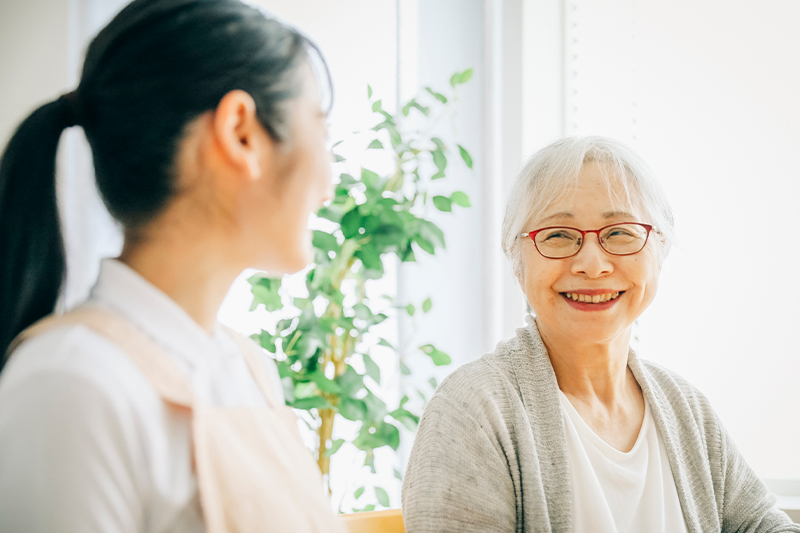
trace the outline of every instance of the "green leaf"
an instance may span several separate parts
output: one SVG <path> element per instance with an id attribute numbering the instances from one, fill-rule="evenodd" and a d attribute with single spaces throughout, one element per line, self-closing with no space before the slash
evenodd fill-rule
<path id="1" fill-rule="evenodd" d="M 450 197 L 452 203 L 462 207 L 470 207 L 471 205 L 469 198 L 465 192 L 459 191 L 454 191 Z"/>
<path id="2" fill-rule="evenodd" d="M 368 145 L 367 149 L 383 149 L 384 147 L 380 140 L 376 139 L 375 139 Z"/>
<path id="3" fill-rule="evenodd" d="M 458 84 L 462 84 L 466 83 L 471 80 L 474 70 L 471 68 L 462 72 L 459 77 Z"/>
<path id="4" fill-rule="evenodd" d="M 420 350 L 431 358 L 431 359 L 436 366 L 442 366 L 450 364 L 451 360 L 449 356 L 445 353 L 437 349 L 434 345 L 430 344 L 425 344 L 427 345 L 420 346 Z"/>
<path id="5" fill-rule="evenodd" d="M 425 239 L 422 235 L 418 234 L 414 236 L 414 241 L 426 252 L 432 255 L 435 254 L 435 248 L 433 244 L 429 240 Z"/>
<path id="6" fill-rule="evenodd" d="M 354 493 L 354 499 L 359 499 L 363 494 L 365 490 L 365 487 L 363 486 L 356 489 L 356 491 Z"/>
<path id="7" fill-rule="evenodd" d="M 415 262 L 416 259 L 413 248 L 409 244 L 406 249 L 402 251 L 401 256 L 401 262 Z"/>
<path id="8" fill-rule="evenodd" d="M 359 235 L 359 230 L 361 227 L 363 218 L 356 207 L 345 214 L 341 220 L 341 228 L 345 239 L 350 239 Z"/>
<path id="9" fill-rule="evenodd" d="M 366 396 L 364 396 L 363 400 L 367 407 L 367 412 L 368 418 L 376 422 L 379 422 L 383 420 L 388 411 L 386 404 L 372 392 L 368 392 Z"/>
<path id="10" fill-rule="evenodd" d="M 366 404 L 361 400 L 359 399 L 344 397 L 338 407 L 338 413 L 345 418 L 352 421 L 364 421 L 367 417 L 367 409 Z"/>
<path id="11" fill-rule="evenodd" d="M 422 309 L 424 313 L 429 313 L 432 307 L 432 303 L 431 298 L 427 298 L 423 303 L 422 305 Z"/>
<path id="12" fill-rule="evenodd" d="M 277 349 L 274 341 L 279 337 L 274 336 L 267 331 L 263 329 L 260 334 L 254 335 L 251 337 L 257 342 L 265 349 L 271 353 L 275 354 Z"/>
<path id="13" fill-rule="evenodd" d="M 344 374 L 335 379 L 347 396 L 354 397 L 358 392 L 364 388 L 362 375 L 357 373 L 349 364 Z"/>
<path id="14" fill-rule="evenodd" d="M 410 431 L 415 431 L 418 425 L 419 421 L 419 417 L 401 407 L 389 413 L 396 420 L 400 422 Z"/>
<path id="15" fill-rule="evenodd" d="M 347 173 L 343 173 L 339 175 L 340 184 L 343 185 L 347 186 L 357 184 L 359 182 L 351 175 Z"/>
<path id="16" fill-rule="evenodd" d="M 445 144 L 440 138 L 436 137 L 432 137 L 431 140 L 436 146 L 439 150 L 443 152 L 446 151 L 446 146 Z"/>
<path id="17" fill-rule="evenodd" d="M 359 302 L 353 305 L 354 316 L 359 319 L 367 321 L 371 321 L 374 316 L 370 308 L 365 303 Z"/>
<path id="18" fill-rule="evenodd" d="M 385 489 L 376 486 L 374 489 L 377 498 L 380 504 L 384 507 L 390 507 L 390 502 L 389 497 Z"/>
<path id="19" fill-rule="evenodd" d="M 400 366 L 400 370 L 403 375 L 411 375 L 411 371 L 409 367 L 402 361 L 400 361 L 399 366 Z"/>
<path id="20" fill-rule="evenodd" d="M 380 176 L 376 173 L 368 169 L 362 168 L 361 173 L 361 180 L 368 188 L 372 189 L 376 189 L 380 180 Z"/>
<path id="21" fill-rule="evenodd" d="M 317 216 L 331 221 L 336 223 L 340 223 L 342 219 L 342 215 L 339 211 L 332 209 L 329 207 L 324 206 L 317 212 Z"/>
<path id="22" fill-rule="evenodd" d="M 338 451 L 344 443 L 346 441 L 343 439 L 337 439 L 332 441 L 330 447 L 325 451 L 324 456 L 326 457 L 330 457 Z"/>
<path id="23" fill-rule="evenodd" d="M 446 104 L 448 100 L 445 96 L 440 93 L 436 92 L 429 87 L 426 87 L 425 90 L 443 104 Z"/>
<path id="24" fill-rule="evenodd" d="M 368 95 L 368 99 L 371 99 L 373 92 L 373 91 L 370 85 L 368 83 L 367 89 Z"/>
<path id="25" fill-rule="evenodd" d="M 373 112 L 377 112 L 381 110 L 382 103 L 381 100 L 378 100 L 374 102 L 372 106 L 372 110 Z"/>
<path id="26" fill-rule="evenodd" d="M 443 212 L 451 212 L 452 210 L 451 202 L 450 198 L 443 196 L 438 195 L 433 197 L 433 203 L 435 207 L 439 210 Z"/>
<path id="27" fill-rule="evenodd" d="M 444 171 L 447 165 L 447 161 L 446 157 L 444 153 L 441 149 L 436 149 L 431 152 L 433 159 L 434 163 L 439 171 L 442 172 Z"/>
<path id="28" fill-rule="evenodd" d="M 332 405 L 324 398 L 320 396 L 311 396 L 313 397 L 298 399 L 290 406 L 296 409 L 305 410 L 309 410 L 314 408 L 319 409 L 331 409 Z"/>
<path id="29" fill-rule="evenodd" d="M 296 381 L 294 385 L 294 389 L 293 394 L 297 399 L 306 398 L 317 396 L 318 388 L 314 382 L 308 381 Z M 302 376 L 294 375 L 295 379 L 304 379 Z"/>
<path id="30" fill-rule="evenodd" d="M 450 85 L 454 88 L 459 84 L 460 74 L 461 73 L 456 73 L 451 76 L 450 81 Z"/>
<path id="31" fill-rule="evenodd" d="M 411 99 L 402 109 L 402 114 L 407 117 L 409 114 L 411 109 L 414 108 L 418 109 L 423 115 L 428 116 L 430 115 L 430 108 L 423 106 L 416 101 L 416 99 Z"/>
<path id="32" fill-rule="evenodd" d="M 399 448 L 400 438 L 399 431 L 397 427 L 389 423 L 383 422 L 380 427 L 379 432 L 381 436 L 390 447 L 395 451 Z"/>
<path id="33" fill-rule="evenodd" d="M 331 394 L 340 395 L 342 392 L 340 385 L 333 380 L 328 379 L 324 374 L 321 367 L 318 367 L 316 372 L 310 375 L 311 381 L 316 384 L 321 391 Z"/>
<path id="34" fill-rule="evenodd" d="M 459 150 L 461 156 L 468 168 L 472 169 L 473 167 L 473 162 L 472 158 L 466 149 L 460 145 L 458 145 Z"/>
<path id="35" fill-rule="evenodd" d="M 334 162 L 337 163 L 346 161 L 346 159 L 340 155 L 335 153 L 333 153 L 334 158 Z"/>
<path id="36" fill-rule="evenodd" d="M 374 246 L 368 244 L 363 246 L 355 252 L 354 257 L 358 258 L 363 264 L 365 268 L 383 273 L 383 264 L 380 255 L 374 247 Z"/>
<path id="37" fill-rule="evenodd" d="M 253 301 L 250 310 L 255 310 L 257 306 L 263 304 L 268 312 L 272 312 L 282 308 L 281 298 L 279 292 L 282 280 L 269 278 L 261 274 L 256 274 L 247 279 L 251 286 L 251 291 L 253 295 Z"/>
<path id="38" fill-rule="evenodd" d="M 396 192 L 400 190 L 403 186 L 405 179 L 405 174 L 402 169 L 398 167 L 398 171 L 389 179 L 385 186 L 385 190 L 389 192 Z"/>
<path id="39" fill-rule="evenodd" d="M 374 504 L 370 504 L 360 509 L 353 509 L 354 514 L 355 513 L 364 512 L 369 512 L 375 510 L 375 506 Z"/>
<path id="40" fill-rule="evenodd" d="M 435 389 L 437 388 L 437 382 L 435 378 L 433 377 L 431 377 L 428 381 L 428 382 L 434 390 Z"/>
<path id="41" fill-rule="evenodd" d="M 379 346 L 384 346 L 389 348 L 393 350 L 395 350 L 394 346 L 385 339 L 381 337 L 378 343 Z"/>
<path id="42" fill-rule="evenodd" d="M 379 385 L 381 381 L 381 375 L 379 367 L 369 355 L 363 354 L 362 357 L 365 365 L 366 373 L 371 378 Z"/>
<path id="43" fill-rule="evenodd" d="M 414 316 L 416 309 L 414 305 L 409 303 L 405 308 L 409 316 Z"/>
<path id="44" fill-rule="evenodd" d="M 334 236 L 329 233 L 317 230 L 313 230 L 313 234 L 312 243 L 314 247 L 326 252 L 333 251 L 338 251 L 340 247 L 335 236 Z"/>
<path id="45" fill-rule="evenodd" d="M 400 481 L 404 480 L 403 479 L 402 474 L 397 468 L 393 469 L 394 475 L 394 477 Z"/>
<path id="46" fill-rule="evenodd" d="M 423 219 L 420 223 L 420 230 L 419 232 L 420 236 L 431 242 L 435 246 L 442 248 L 445 248 L 445 241 L 444 234 L 441 229 L 432 222 Z"/>

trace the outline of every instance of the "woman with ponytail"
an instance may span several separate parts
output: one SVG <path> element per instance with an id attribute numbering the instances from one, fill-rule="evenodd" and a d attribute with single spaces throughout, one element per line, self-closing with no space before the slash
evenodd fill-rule
<path id="1" fill-rule="evenodd" d="M 0 160 L 0 355 L 0 531 L 49 532 L 342 531 L 323 493 L 318 470 L 300 439 L 293 414 L 284 404 L 276 366 L 254 344 L 216 323 L 216 314 L 233 280 L 247 267 L 290 274 L 303 268 L 312 257 L 306 221 L 329 195 L 330 171 L 324 96 L 331 84 L 318 49 L 301 34 L 237 0 L 135 0 L 114 18 L 89 45 L 78 89 L 36 110 L 17 127 Z M 110 213 L 124 228 L 124 245 L 120 257 L 102 262 L 99 278 L 87 301 L 64 315 L 53 314 L 67 271 L 56 198 L 55 161 L 60 133 L 71 126 L 82 126 L 91 147 L 98 189 Z"/>

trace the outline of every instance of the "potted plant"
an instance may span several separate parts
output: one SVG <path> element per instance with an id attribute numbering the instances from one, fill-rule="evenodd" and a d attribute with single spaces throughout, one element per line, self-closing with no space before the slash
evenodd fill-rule
<path id="1" fill-rule="evenodd" d="M 439 227 L 426 216 L 433 209 L 449 213 L 455 207 L 470 207 L 469 197 L 460 191 L 436 195 L 428 193 L 432 182 L 446 178 L 451 158 L 457 157 L 471 169 L 473 159 L 464 147 L 451 144 L 432 134 L 436 125 L 448 115 L 457 99 L 458 86 L 471 80 L 472 68 L 451 76 L 449 96 L 427 87 L 421 96 L 411 99 L 395 115 L 385 111 L 368 86 L 368 97 L 379 122 L 372 128 L 367 149 L 381 151 L 391 159 L 391 171 L 382 175 L 362 166 L 359 172 L 346 172 L 344 157 L 335 156 L 340 170 L 333 200 L 317 213 L 328 229 L 313 231 L 314 261 L 305 278 L 307 295 L 294 296 L 281 289 L 282 281 L 260 273 L 250 278 L 253 297 L 251 311 L 262 305 L 269 311 L 284 314 L 273 332 L 265 330 L 253 337 L 266 349 L 275 355 L 289 406 L 307 412 L 306 422 L 318 436 L 315 457 L 330 491 L 330 460 L 346 440 L 331 438 L 338 416 L 361 424 L 352 444 L 365 452 L 365 464 L 374 469 L 374 449 L 387 446 L 396 451 L 402 439 L 398 424 L 415 431 L 420 416 L 408 407 L 408 395 L 390 407 L 374 393 L 381 380 L 381 371 L 369 352 L 377 344 L 393 349 L 402 374 L 411 373 L 403 360 L 409 354 L 401 353 L 387 340 L 370 335 L 370 330 L 388 318 L 386 313 L 374 311 L 376 304 L 367 294 L 367 283 L 385 276 L 384 257 L 394 254 L 403 262 L 415 261 L 417 253 L 432 254 L 445 247 L 445 236 Z M 438 366 L 450 364 L 450 357 L 430 342 L 417 347 Z M 375 488 L 379 504 L 389 507 L 388 497 L 383 489 Z M 433 304 L 428 298 L 419 306 L 426 314 Z M 418 307 L 411 304 L 401 308 L 412 316 Z M 365 490 L 361 486 L 354 494 L 357 500 Z M 353 363 L 365 371 L 357 371 Z"/>

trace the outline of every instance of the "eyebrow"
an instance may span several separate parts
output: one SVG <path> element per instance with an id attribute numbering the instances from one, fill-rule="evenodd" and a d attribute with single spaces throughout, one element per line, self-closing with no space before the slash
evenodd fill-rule
<path id="1" fill-rule="evenodd" d="M 605 219 L 618 218 L 616 217 L 627 218 L 635 218 L 632 214 L 625 211 L 612 211 L 603 213 L 602 218 Z M 543 222 L 554 219 L 559 218 L 563 218 L 574 219 L 575 215 L 570 212 L 559 212 L 544 218 L 541 222 Z"/>

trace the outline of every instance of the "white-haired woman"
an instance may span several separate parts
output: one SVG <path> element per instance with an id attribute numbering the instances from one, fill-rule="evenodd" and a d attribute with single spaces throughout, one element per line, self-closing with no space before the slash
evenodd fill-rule
<path id="1" fill-rule="evenodd" d="M 672 241 L 673 223 L 670 207 L 646 163 L 622 143 L 599 137 L 561 139 L 538 152 L 522 170 L 510 195 L 503 230 L 503 245 L 535 316 L 509 340 L 499 344 L 494 352 L 464 366 L 443 382 L 425 410 L 407 470 L 403 490 L 403 510 L 408 532 L 619 532 L 800 531 L 775 505 L 775 500 L 742 458 L 705 397 L 676 374 L 638 358 L 630 349 L 631 326 L 655 298 L 661 265 Z"/>

